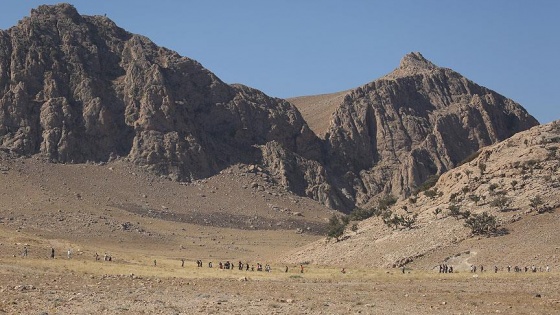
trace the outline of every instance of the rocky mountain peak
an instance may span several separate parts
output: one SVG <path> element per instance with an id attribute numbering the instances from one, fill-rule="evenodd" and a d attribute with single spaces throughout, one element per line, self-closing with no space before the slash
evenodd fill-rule
<path id="1" fill-rule="evenodd" d="M 410 76 L 423 73 L 429 73 L 433 71 L 438 69 L 442 69 L 430 61 L 425 58 L 420 52 L 412 52 L 405 55 L 401 60 L 398 68 L 393 71 L 382 78 L 389 79 L 396 79 Z"/>
<path id="2" fill-rule="evenodd" d="M 399 69 L 418 70 L 428 70 L 437 68 L 438 67 L 428 60 L 419 52 L 412 52 L 407 54 L 402 58 L 400 62 Z"/>
<path id="3" fill-rule="evenodd" d="M 49 18 L 54 17 L 59 19 L 62 18 L 69 18 L 75 22 L 81 21 L 81 16 L 73 5 L 66 3 L 61 3 L 54 5 L 41 5 L 35 9 L 31 9 L 31 18 L 38 18 L 45 17 Z"/>

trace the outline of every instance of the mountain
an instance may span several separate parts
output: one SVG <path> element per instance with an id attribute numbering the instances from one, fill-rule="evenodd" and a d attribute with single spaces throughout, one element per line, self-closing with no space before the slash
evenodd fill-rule
<path id="1" fill-rule="evenodd" d="M 405 198 L 430 176 L 445 172 L 482 147 L 497 142 L 539 123 L 519 105 L 492 91 L 477 85 L 451 70 L 435 66 L 417 53 L 406 54 L 398 69 L 384 77 L 346 93 L 338 93 L 323 99 L 330 100 L 326 112 L 310 103 L 311 108 L 318 108 L 317 117 L 326 117 L 333 111 L 329 124 L 309 118 L 313 111 L 304 111 L 316 132 L 311 130 L 298 109 L 286 100 L 270 97 L 250 87 L 226 84 L 197 62 L 153 43 L 145 37 L 127 32 L 104 16 L 82 16 L 69 4 L 39 6 L 12 28 L 0 32 L 0 149 L 19 156 L 42 156 L 55 163 L 105 162 L 120 157 L 160 175 L 178 181 L 189 181 L 210 177 L 233 165 L 257 165 L 270 175 L 271 181 L 301 196 L 310 197 L 332 208 L 347 211 L 367 205 L 386 193 Z"/>
<path id="2" fill-rule="evenodd" d="M 197 62 L 164 48 L 158 47 L 145 37 L 128 33 L 103 16 L 81 16 L 72 5 L 63 4 L 54 6 L 43 5 L 34 10 L 16 26 L 0 33 L 0 136 L 2 148 L 20 155 L 41 154 L 56 162 L 106 161 L 115 156 L 124 156 L 135 164 L 144 165 L 156 172 L 178 180 L 190 180 L 209 176 L 232 164 L 257 162 L 261 152 L 253 146 L 275 141 L 291 151 L 307 157 L 317 157 L 319 141 L 309 129 L 296 108 L 286 101 L 269 97 L 258 91 L 241 85 L 232 86 L 224 83 Z"/>
<path id="3" fill-rule="evenodd" d="M 479 264 L 505 266 L 558 265 L 560 261 L 558 254 L 560 235 L 558 227 L 560 202 L 560 120 L 548 124 L 534 127 L 527 131 L 521 132 L 504 141 L 484 148 L 470 161 L 441 175 L 434 186 L 412 197 L 398 202 L 389 209 L 394 214 L 411 217 L 416 214 L 416 222 L 412 228 L 398 228 L 388 227 L 380 216 L 374 216 L 359 223 L 356 231 L 347 230 L 338 242 L 321 240 L 304 247 L 285 257 L 286 262 L 309 262 L 318 264 L 348 266 L 393 267 L 405 265 L 428 270 L 441 263 L 446 263 L 467 271 L 471 264 Z M 456 209 L 462 213 L 469 211 L 472 216 L 486 213 L 495 217 L 499 225 L 496 236 L 473 235 L 471 229 L 465 226 L 466 220 L 460 216 L 453 216 L 450 209 Z"/>
<path id="4" fill-rule="evenodd" d="M 426 59 L 419 53 L 411 53 L 403 57 L 399 67 L 382 78 L 350 91 L 343 97 L 338 93 L 323 97 L 319 102 L 327 112 L 333 111 L 332 101 L 343 99 L 331 115 L 330 125 L 324 135 L 326 164 L 332 179 L 332 185 L 336 190 L 343 209 L 355 206 L 366 206 L 374 197 L 390 194 L 399 197 L 407 197 L 432 175 L 440 174 L 455 167 L 463 160 L 483 147 L 503 140 L 518 132 L 537 125 L 537 121 L 518 104 L 493 91 L 476 84 L 450 69 L 438 67 Z M 303 113 L 313 105 L 309 98 L 305 99 L 293 99 Z M 322 133 L 324 129 L 317 129 L 318 134 Z"/>

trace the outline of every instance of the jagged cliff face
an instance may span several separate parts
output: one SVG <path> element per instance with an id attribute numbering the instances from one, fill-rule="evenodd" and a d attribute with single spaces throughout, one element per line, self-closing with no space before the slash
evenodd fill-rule
<path id="1" fill-rule="evenodd" d="M 225 166 L 238 162 L 255 162 L 262 153 L 253 145 L 276 141 L 289 150 L 307 157 L 318 158 L 318 140 L 308 128 L 298 111 L 286 101 L 271 98 L 249 87 L 227 85 L 195 61 L 181 56 L 174 52 L 157 46 L 144 37 L 126 32 L 103 16 L 80 16 L 73 6 L 64 4 L 55 6 L 41 6 L 8 31 L 0 31 L 0 137 L 2 147 L 22 155 L 43 154 L 53 161 L 64 162 L 104 161 L 113 155 L 126 156 L 136 163 L 146 165 L 155 171 L 182 180 L 209 176 Z"/>
<path id="2" fill-rule="evenodd" d="M 366 204 L 373 197 L 380 194 L 392 194 L 396 196 L 407 196 L 417 186 L 424 182 L 430 175 L 442 173 L 454 167 L 471 154 L 483 147 L 503 140 L 518 132 L 539 124 L 520 105 L 490 90 L 475 84 L 452 70 L 438 67 L 428 61 L 419 53 L 411 53 L 403 58 L 399 68 L 386 76 L 350 92 L 333 115 L 330 128 L 326 136 L 327 154 L 332 175 L 339 179 L 336 186 L 340 196 L 347 206 Z"/>
<path id="3" fill-rule="evenodd" d="M 209 176 L 234 163 L 260 163 L 278 182 L 294 192 L 318 200 L 332 208 L 348 210 L 365 205 L 378 195 L 388 193 L 403 197 L 430 175 L 443 172 L 483 146 L 496 142 L 538 123 L 517 104 L 448 70 L 437 67 L 416 53 L 405 56 L 399 68 L 385 77 L 338 97 L 343 100 L 333 115 L 331 125 L 322 141 L 311 131 L 298 110 L 287 101 L 269 97 L 259 91 L 240 85 L 227 85 L 195 61 L 155 45 L 145 37 L 128 33 L 103 16 L 80 16 L 72 5 L 62 4 L 54 6 L 41 6 L 9 30 L 0 31 L 0 147 L 20 155 L 42 155 L 55 162 L 105 161 L 119 155 L 175 180 L 188 180 Z"/>

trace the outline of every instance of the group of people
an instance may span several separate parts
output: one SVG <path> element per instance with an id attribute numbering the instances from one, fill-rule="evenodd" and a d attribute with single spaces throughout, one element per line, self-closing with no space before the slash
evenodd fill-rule
<path id="1" fill-rule="evenodd" d="M 535 272 L 539 271 L 542 272 L 547 271 L 545 272 L 550 272 L 550 268 L 548 265 L 545 267 L 538 267 L 534 265 L 522 267 L 516 266 L 512 268 L 509 264 L 505 269 L 507 269 L 507 272 L 511 272 L 512 270 L 515 272 Z M 439 264 L 439 273 L 453 273 L 453 266 L 449 266 L 446 264 Z M 470 265 L 470 273 L 484 272 L 485 270 L 483 265 L 478 266 L 474 265 Z M 499 271 L 499 267 L 495 265 L 493 269 L 494 273 L 496 273 Z"/>
<path id="2" fill-rule="evenodd" d="M 449 266 L 446 264 L 440 264 L 439 267 L 439 273 L 453 273 L 453 266 Z"/>
<path id="3" fill-rule="evenodd" d="M 536 273 L 537 271 L 544 272 L 542 271 L 550 272 L 550 268 L 549 265 L 545 265 L 547 266 L 543 269 L 543 267 L 538 267 L 534 265 L 530 266 L 532 267 L 527 266 L 523 267 L 515 266 L 513 268 L 514 272 L 523 272 L 521 271 L 527 272 L 531 271 Z M 509 264 L 507 267 L 506 266 L 508 272 L 511 272 L 512 268 Z M 496 265 L 495 267 L 495 271 L 496 273 L 498 268 Z"/>
<path id="4" fill-rule="evenodd" d="M 227 261 L 224 263 L 220 261 L 218 264 L 218 269 L 225 270 L 230 270 L 237 269 L 241 271 L 245 270 L 246 271 L 259 271 L 272 272 L 272 267 L 268 264 L 264 265 L 260 263 L 256 263 L 256 269 L 255 265 L 251 265 L 247 262 L 248 263 L 243 263 L 239 260 L 236 267 L 234 262 Z M 196 260 L 197 267 L 203 267 L 203 260 Z M 181 267 L 184 267 L 185 259 L 181 258 Z M 213 263 L 208 261 L 208 268 L 213 268 Z M 303 273 L 304 269 L 303 265 L 300 265 L 300 272 Z M 286 265 L 284 272 L 287 273 L 289 269 Z M 154 261 L 154 267 L 156 264 Z"/>

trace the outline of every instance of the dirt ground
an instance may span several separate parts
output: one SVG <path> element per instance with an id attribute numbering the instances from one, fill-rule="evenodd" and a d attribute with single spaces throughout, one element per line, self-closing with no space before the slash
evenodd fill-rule
<path id="1" fill-rule="evenodd" d="M 319 266 L 301 262 L 286 265 L 279 260 L 288 253 L 323 238 L 326 222 L 333 212 L 313 201 L 290 194 L 274 183 L 267 174 L 242 166 L 236 166 L 206 180 L 189 183 L 177 183 L 152 175 L 121 161 L 106 164 L 62 165 L 48 163 L 33 159 L 0 159 L 0 314 L 369 314 L 560 314 L 560 273 L 554 267 L 551 272 L 521 273 L 500 272 L 440 274 L 430 268 L 432 264 L 466 249 L 476 249 L 479 255 L 468 258 L 469 262 L 480 264 L 487 262 L 493 247 L 501 252 L 523 245 L 512 238 L 482 240 L 448 251 L 434 252 L 409 267 L 404 275 L 399 269 L 364 269 L 343 265 Z M 234 262 L 271 264 L 272 272 L 220 270 L 217 263 L 228 261 Z M 555 227 L 558 218 L 553 214 L 536 218 L 535 225 Z M 555 237 L 543 244 L 553 248 L 544 258 L 556 257 Z M 203 260 L 203 268 L 196 267 L 196 259 Z M 105 253 L 113 258 L 111 262 L 103 261 Z M 49 258 L 51 248 L 55 248 L 55 259 Z M 300 263 L 304 264 L 304 273 L 300 273 Z M 71 249 L 71 258 L 67 257 L 67 249 Z M 185 259 L 185 266 L 181 268 L 181 259 Z M 95 252 L 102 260 L 95 261 Z M 26 247 L 28 256 L 22 257 Z"/>
<path id="2" fill-rule="evenodd" d="M 303 275 L 298 266 L 291 266 L 287 274 L 282 266 L 273 265 L 271 272 L 228 270 L 207 267 L 197 268 L 195 262 L 189 260 L 182 269 L 179 261 L 163 260 L 155 266 L 145 263 L 125 261 L 104 262 L 80 257 L 68 259 L 64 257 L 54 259 L 14 257 L 0 260 L 0 313 L 9 314 L 243 314 L 488 314 L 492 313 L 515 314 L 558 314 L 560 310 L 560 276 L 557 272 L 517 273 L 468 273 L 442 274 L 411 270 L 403 274 L 398 270 L 347 270 L 344 274 L 333 267 L 305 266 Z"/>

